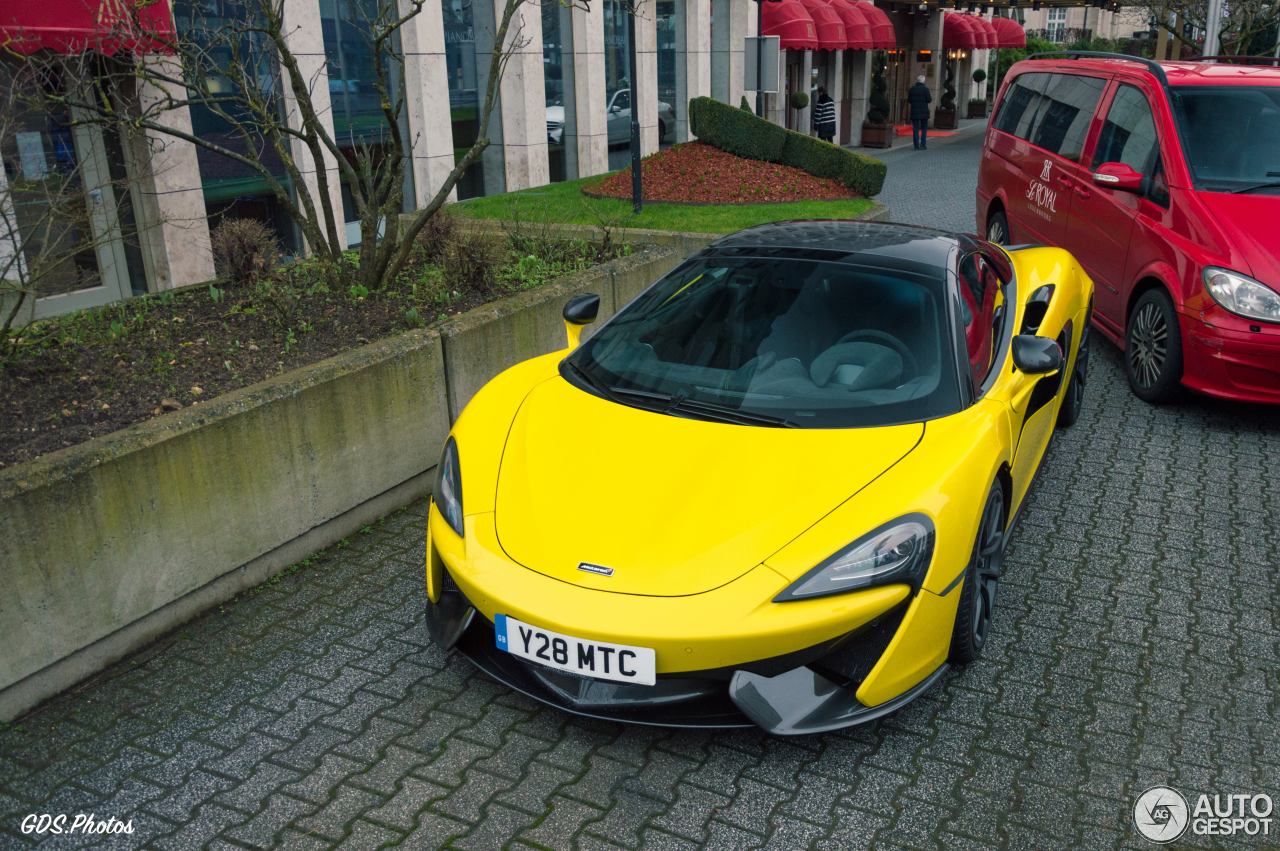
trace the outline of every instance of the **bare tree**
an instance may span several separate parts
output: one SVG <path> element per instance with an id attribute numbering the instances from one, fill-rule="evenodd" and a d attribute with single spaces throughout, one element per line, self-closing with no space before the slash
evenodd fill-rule
<path id="1" fill-rule="evenodd" d="M 357 280 L 371 290 L 396 277 L 410 260 L 415 236 L 450 196 L 457 182 L 490 145 L 489 128 L 503 73 L 512 55 L 528 44 L 520 25 L 522 7 L 537 4 L 536 0 L 505 0 L 495 22 L 492 49 L 475 143 L 461 156 L 427 204 L 402 219 L 405 170 L 412 157 L 413 139 L 407 138 L 401 121 L 405 106 L 404 88 L 393 83 L 404 63 L 398 32 L 423 10 L 426 0 L 374 0 L 359 29 L 372 52 L 375 88 L 381 111 L 377 143 L 344 148 L 334 136 L 329 119 L 315 103 L 320 68 L 308 69 L 307 56 L 296 48 L 297 27 L 289 22 L 287 0 L 208 0 L 197 5 L 205 16 L 171 38 L 159 39 L 161 53 L 128 62 L 83 58 L 95 66 L 84 76 L 97 82 L 93 98 L 65 94 L 66 104 L 96 122 L 181 140 L 232 161 L 258 176 L 301 231 L 309 250 L 336 275 L 343 274 L 342 254 L 347 248 L 342 210 L 331 200 L 339 196 L 323 163 L 333 162 L 355 205 L 360 229 Z M 205 108 L 230 128 L 230 136 L 194 133 L 186 122 L 171 121 L 173 111 L 193 107 Z M 587 9 L 591 0 L 542 0 Z M 302 190 L 313 179 L 316 193 Z"/>
<path id="2" fill-rule="evenodd" d="M 1218 53 L 1226 55 L 1244 55 L 1257 50 L 1255 43 L 1264 35 L 1275 33 L 1280 23 L 1280 3 L 1275 0 L 1224 0 Z M 1203 32 L 1208 20 L 1208 0 L 1123 0 L 1123 5 L 1149 10 L 1157 25 L 1177 38 L 1183 38 L 1182 27 L 1188 24 Z M 1266 46 L 1266 54 L 1271 52 L 1272 42 Z"/>

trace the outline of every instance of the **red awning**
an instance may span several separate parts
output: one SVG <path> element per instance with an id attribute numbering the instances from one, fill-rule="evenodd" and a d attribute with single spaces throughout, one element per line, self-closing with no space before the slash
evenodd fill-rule
<path id="1" fill-rule="evenodd" d="M 998 41 L 998 47 L 1005 48 L 1026 48 L 1026 34 L 1024 28 L 1015 21 L 1008 18 L 999 17 L 993 18 L 991 22 L 995 30 Z"/>
<path id="2" fill-rule="evenodd" d="M 893 49 L 897 47 L 897 37 L 894 27 L 887 14 L 870 2 L 860 2 L 853 0 L 854 3 L 867 19 L 871 27 L 876 49 Z"/>
<path id="3" fill-rule="evenodd" d="M 841 18 L 844 24 L 848 49 L 866 50 L 874 48 L 874 42 L 871 27 L 856 3 L 852 4 L 844 0 L 827 0 L 830 6 Z"/>
<path id="4" fill-rule="evenodd" d="M 27 55 L 46 48 L 65 55 L 90 50 L 110 55 L 122 50 L 138 52 L 166 52 L 166 44 L 174 38 L 173 18 L 167 0 L 4 0 L 0 5 L 0 48 Z"/>
<path id="5" fill-rule="evenodd" d="M 800 0 L 781 0 L 781 2 L 766 2 L 762 3 L 763 23 L 763 35 L 780 37 L 780 48 L 785 49 L 802 50 L 820 48 L 816 26 L 814 21 Z"/>
<path id="6" fill-rule="evenodd" d="M 842 19 L 824 0 L 800 0 L 815 23 L 820 49 L 829 50 L 843 50 L 847 45 L 847 38 Z"/>
<path id="7" fill-rule="evenodd" d="M 943 34 L 942 49 L 973 49 L 977 47 L 976 33 L 967 16 L 956 13 L 946 12 L 943 22 Z"/>
<path id="8" fill-rule="evenodd" d="M 981 48 L 994 48 L 998 46 L 999 39 L 995 30 L 991 23 L 984 18 L 978 17 L 972 17 L 971 22 L 976 25 L 984 40 L 982 44 L 978 45 Z"/>

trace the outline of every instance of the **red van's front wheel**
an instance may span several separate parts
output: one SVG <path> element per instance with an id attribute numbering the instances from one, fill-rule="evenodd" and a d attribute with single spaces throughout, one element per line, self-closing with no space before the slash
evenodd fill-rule
<path id="1" fill-rule="evenodd" d="M 1136 395 L 1149 403 L 1158 404 L 1171 401 L 1179 390 L 1182 371 L 1181 339 L 1175 309 L 1168 295 L 1161 289 L 1151 289 L 1141 295 L 1130 314 L 1126 336 L 1125 367 L 1130 386 Z"/>

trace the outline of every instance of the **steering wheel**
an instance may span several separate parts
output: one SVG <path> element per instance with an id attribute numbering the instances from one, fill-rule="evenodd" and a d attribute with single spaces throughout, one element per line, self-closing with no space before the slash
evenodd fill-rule
<path id="1" fill-rule="evenodd" d="M 918 363 L 914 355 L 902 341 L 889 333 L 877 330 L 857 330 L 849 333 L 840 338 L 838 343 L 847 343 L 863 341 L 883 344 L 891 348 L 901 356 L 905 369 L 911 378 L 918 377 L 919 373 Z"/>

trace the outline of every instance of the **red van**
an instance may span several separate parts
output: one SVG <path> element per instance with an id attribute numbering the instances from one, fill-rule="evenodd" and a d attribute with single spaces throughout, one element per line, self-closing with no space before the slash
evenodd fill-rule
<path id="1" fill-rule="evenodd" d="M 977 192 L 977 230 L 997 242 L 1037 242 L 1064 247 L 1077 257 L 1095 282 L 1094 325 L 1124 350 L 1126 371 L 1135 394 L 1152 403 L 1168 400 L 1182 385 L 1207 394 L 1238 400 L 1280 403 L 1280 69 L 1271 58 L 1157 62 L 1124 55 L 1074 52 L 1015 63 L 1002 85 L 985 140 Z"/>

